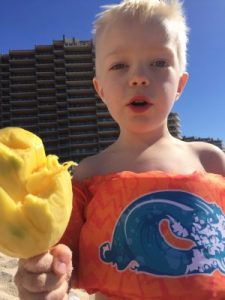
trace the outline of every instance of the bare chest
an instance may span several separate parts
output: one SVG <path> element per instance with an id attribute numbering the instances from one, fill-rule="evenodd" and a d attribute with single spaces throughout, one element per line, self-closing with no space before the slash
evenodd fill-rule
<path id="1" fill-rule="evenodd" d="M 152 171 L 156 170 L 168 172 L 172 172 L 186 174 L 191 173 L 195 171 L 204 171 L 204 167 L 203 167 L 199 158 L 192 151 L 177 149 L 158 149 L 158 151 L 145 151 L 138 154 L 131 151 L 122 153 L 117 153 L 117 155 L 110 155 L 107 159 L 107 163 L 98 164 L 98 173 L 102 174 L 118 172 L 125 171 L 130 171 L 139 173 L 142 172 Z"/>

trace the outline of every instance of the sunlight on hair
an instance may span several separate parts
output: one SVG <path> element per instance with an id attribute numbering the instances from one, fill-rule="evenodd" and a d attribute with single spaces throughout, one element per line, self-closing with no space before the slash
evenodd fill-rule
<path id="1" fill-rule="evenodd" d="M 173 29 L 176 34 L 176 38 L 175 41 L 177 45 L 177 51 L 180 63 L 181 72 L 185 71 L 187 62 L 186 55 L 187 50 L 188 34 L 188 29 L 182 3 L 180 0 L 124 0 L 118 4 L 106 5 L 101 7 L 102 11 L 96 15 L 96 19 L 93 25 L 93 36 L 94 42 L 97 42 L 103 32 L 107 27 L 124 18 L 134 18 L 140 23 L 147 22 L 153 19 L 158 19 L 164 26 L 167 31 L 173 23 Z"/>

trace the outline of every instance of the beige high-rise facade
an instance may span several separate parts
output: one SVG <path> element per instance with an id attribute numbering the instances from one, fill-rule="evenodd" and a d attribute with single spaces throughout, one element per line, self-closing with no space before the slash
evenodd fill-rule
<path id="1" fill-rule="evenodd" d="M 79 162 L 83 158 L 94 154 L 100 151 L 113 142 L 119 134 L 119 130 L 117 125 L 110 116 L 105 106 L 98 97 L 93 89 L 92 80 L 94 73 L 94 62 L 95 58 L 93 45 L 91 41 L 82 41 L 64 38 L 63 40 L 53 41 L 52 45 L 37 45 L 31 50 L 15 50 L 11 51 L 7 54 L 0 56 L 0 99 L 1 103 L 0 110 L 0 127 L 13 126 L 18 126 L 29 130 L 37 134 L 43 139 L 47 153 L 53 153 L 58 155 L 62 162 L 71 159 Z M 171 113 L 168 120 L 168 127 L 173 136 L 180 137 L 180 124 L 178 115 L 175 113 Z"/>

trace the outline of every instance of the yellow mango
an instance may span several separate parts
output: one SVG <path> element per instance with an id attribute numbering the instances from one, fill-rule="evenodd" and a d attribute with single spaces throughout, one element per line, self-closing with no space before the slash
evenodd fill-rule
<path id="1" fill-rule="evenodd" d="M 21 258 L 27 258 L 37 255 L 46 251 L 60 240 L 65 230 L 69 220 L 72 208 L 72 189 L 71 176 L 67 168 L 76 163 L 70 162 L 62 165 L 58 161 L 58 157 L 54 155 L 50 155 L 46 156 L 42 140 L 34 134 L 21 128 L 14 127 L 0 128 L 0 252 L 10 256 Z"/>

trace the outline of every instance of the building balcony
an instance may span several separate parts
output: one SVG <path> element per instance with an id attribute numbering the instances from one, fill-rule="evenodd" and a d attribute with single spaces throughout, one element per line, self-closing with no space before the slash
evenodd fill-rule
<path id="1" fill-rule="evenodd" d="M 55 66 L 59 66 L 60 67 L 64 66 L 65 61 L 63 57 L 57 58 L 59 57 L 54 57 L 54 62 Z"/>
<path id="2" fill-rule="evenodd" d="M 44 78 L 46 79 L 37 79 L 37 81 L 36 81 L 38 85 L 50 85 L 55 86 L 55 80 L 51 78 L 52 79 L 48 78 Z"/>
<path id="3" fill-rule="evenodd" d="M 38 123 L 40 129 L 43 128 L 43 129 L 46 133 L 47 135 L 47 131 L 46 131 L 48 127 L 48 131 L 49 133 L 49 128 L 52 128 L 52 131 L 57 132 L 57 121 L 55 120 L 39 120 Z"/>
<path id="4" fill-rule="evenodd" d="M 56 98 L 58 102 L 61 101 L 67 101 L 67 96 L 66 92 L 59 92 L 61 93 L 57 92 L 56 93 Z"/>
<path id="5" fill-rule="evenodd" d="M 1 103 L 1 110 L 8 112 L 10 108 L 10 104 L 8 103 Z"/>
<path id="6" fill-rule="evenodd" d="M 6 70 L 1 70 L 1 78 L 4 79 L 8 79 L 10 74 L 10 73 L 8 69 Z"/>
<path id="7" fill-rule="evenodd" d="M 7 92 L 7 94 L 10 90 L 10 86 L 8 85 L 4 86 L 2 83 L 1 88 L 1 92 Z"/>
<path id="8" fill-rule="evenodd" d="M 68 112 L 73 113 L 82 114 L 86 114 L 90 113 L 92 115 L 94 114 L 95 116 L 96 111 L 94 106 L 91 107 L 91 106 L 74 107 L 68 106 Z"/>
<path id="9" fill-rule="evenodd" d="M 20 58 L 22 59 L 10 59 L 9 62 L 11 67 L 18 67 L 16 68 L 21 67 L 34 66 L 35 64 L 35 59 L 33 58 L 28 58 L 30 59 L 22 58 L 24 59 Z"/>
<path id="10" fill-rule="evenodd" d="M 96 109 L 94 103 L 92 104 L 83 103 L 83 104 L 78 103 L 77 105 L 77 103 L 73 103 L 71 106 L 71 104 L 66 107 L 68 107 L 68 111 L 70 110 L 72 112 L 81 112 L 79 113 L 86 112 L 92 112 L 96 113 Z"/>
<path id="11" fill-rule="evenodd" d="M 50 78 L 54 78 L 55 74 L 55 72 L 53 71 L 47 71 L 43 72 L 41 71 L 37 71 L 36 73 L 38 77 L 36 78 L 41 79 Z"/>
<path id="12" fill-rule="evenodd" d="M 99 118 L 103 118 L 108 120 L 109 116 L 111 120 L 111 118 L 110 115 L 108 111 L 109 110 L 103 111 L 98 111 L 98 109 L 96 113 L 98 119 Z M 100 119 L 99 120 L 100 122 Z"/>
<path id="13" fill-rule="evenodd" d="M 74 121 L 91 120 L 95 120 L 96 118 L 95 114 L 93 113 L 89 114 L 87 113 L 82 115 L 79 113 L 75 114 L 71 114 L 71 112 L 68 116 L 69 120 L 72 121 L 72 120 Z"/>
<path id="14" fill-rule="evenodd" d="M 68 96 L 70 98 L 74 96 L 76 96 L 80 94 L 92 95 L 94 91 L 94 89 L 92 88 L 77 88 L 75 89 L 67 90 Z"/>
<path id="15" fill-rule="evenodd" d="M 71 124 L 71 122 L 68 126 L 68 127 L 71 131 L 72 132 L 77 131 L 75 132 L 79 131 L 77 132 L 82 132 L 90 130 L 95 130 L 96 128 L 96 123 L 94 122 L 82 122 L 84 123 L 80 123 L 76 124 L 77 123 Z"/>
<path id="16" fill-rule="evenodd" d="M 40 136 L 45 138 L 45 137 L 47 138 L 53 136 L 55 136 L 57 134 L 57 130 L 58 130 L 57 124 L 54 123 L 53 122 L 51 127 L 46 127 L 46 129 L 43 125 L 43 123 L 42 123 L 39 129 L 39 132 Z"/>
<path id="17" fill-rule="evenodd" d="M 37 60 L 40 61 L 38 60 L 42 61 L 42 60 L 46 62 L 46 61 L 50 61 L 54 59 L 54 56 L 52 52 L 50 50 L 50 53 L 44 53 L 46 52 L 40 53 L 35 53 L 35 56 L 36 60 Z"/>
<path id="18" fill-rule="evenodd" d="M 77 52 L 75 53 L 71 53 L 73 54 L 69 53 L 65 54 L 64 57 L 66 61 L 74 61 L 81 60 L 85 61 L 86 60 L 91 60 L 92 62 L 92 53 L 87 53 Z"/>
<path id="19" fill-rule="evenodd" d="M 9 60 L 9 55 L 7 54 L 0 54 L 0 65 L 1 63 L 8 64 Z"/>
<path id="20" fill-rule="evenodd" d="M 73 147 L 78 148 L 85 148 L 83 149 L 90 147 L 90 148 L 95 147 L 97 147 L 98 143 L 97 141 L 95 142 L 85 141 L 87 142 L 77 142 L 74 140 L 75 141 L 70 141 L 70 145 L 73 149 Z"/>
<path id="21" fill-rule="evenodd" d="M 74 143 L 82 144 L 83 143 L 97 143 L 98 141 L 98 136 L 95 132 L 95 134 L 89 134 L 83 135 L 79 134 L 75 135 L 70 135 L 70 140 Z"/>
<path id="22" fill-rule="evenodd" d="M 24 84 L 28 82 L 29 83 L 31 81 L 36 81 L 36 76 L 32 74 L 30 75 L 26 75 L 14 76 L 12 75 L 10 76 L 11 84 L 18 83 Z"/>
<path id="23" fill-rule="evenodd" d="M 89 79 L 91 80 L 93 78 L 94 74 L 94 72 L 89 70 L 87 71 L 80 71 L 66 72 L 67 80 L 70 81 L 74 81 L 72 80 L 76 81 L 79 77 L 79 80 L 84 78 L 85 79 Z"/>
<path id="24" fill-rule="evenodd" d="M 66 71 L 66 72 L 70 72 L 74 71 L 76 72 L 80 70 L 81 71 L 86 71 L 84 70 L 91 71 L 92 71 L 93 67 L 93 63 L 79 62 L 75 62 L 77 63 L 65 63 Z"/>
<path id="25" fill-rule="evenodd" d="M 10 104 L 11 106 L 16 107 L 30 107 L 28 106 L 34 107 L 38 104 L 37 103 L 36 99 L 16 99 L 18 100 L 11 99 Z"/>
<path id="26" fill-rule="evenodd" d="M 53 87 L 37 87 L 36 92 L 37 90 L 38 95 L 44 94 L 49 95 L 47 94 L 55 95 L 55 88 Z"/>
<path id="27" fill-rule="evenodd" d="M 78 122 L 77 120 L 69 119 L 68 126 L 68 128 L 73 131 L 69 131 L 71 132 L 75 131 L 78 132 L 78 131 L 82 132 L 86 130 L 96 130 L 96 121 L 93 119 L 88 119 L 90 120 L 84 119 L 83 119 Z"/>
<path id="28" fill-rule="evenodd" d="M 24 106 L 22 107 L 11 107 L 10 111 L 12 115 L 13 113 L 17 114 L 21 114 L 20 113 L 24 114 L 24 118 L 25 117 L 33 118 L 35 113 L 36 114 L 38 110 L 38 108 L 36 107 L 29 108 L 29 107 Z"/>
<path id="29" fill-rule="evenodd" d="M 71 88 L 79 86 L 84 87 L 93 87 L 93 85 L 92 80 L 89 80 L 85 79 L 83 80 L 73 80 L 75 81 L 69 80 L 71 81 L 67 80 L 66 79 L 66 83 L 69 89 L 70 88 Z"/>
<path id="30" fill-rule="evenodd" d="M 13 67 L 12 68 L 11 65 L 9 70 L 12 75 L 19 74 L 24 75 L 29 73 L 30 74 L 35 74 L 36 72 L 36 70 L 34 66 L 30 67 L 32 66 L 26 67 L 21 67 L 17 68 Z"/>
<path id="31" fill-rule="evenodd" d="M 56 82 L 55 80 L 55 86 L 56 90 L 65 89 L 66 89 L 66 85 L 64 81 L 63 80 L 61 81 L 57 80 Z"/>
<path id="32" fill-rule="evenodd" d="M 1 98 L 2 102 L 7 102 L 8 104 L 10 97 L 10 95 L 9 94 L 3 95 L 2 93 Z"/>
<path id="33" fill-rule="evenodd" d="M 32 50 L 10 50 L 9 52 L 9 56 L 11 59 L 14 58 L 28 58 L 29 60 L 29 57 L 33 57 L 34 53 L 34 50 L 30 49 Z"/>
<path id="34" fill-rule="evenodd" d="M 90 41 L 80 41 L 75 39 L 65 38 L 64 41 L 64 48 L 66 53 L 71 53 L 73 51 L 74 53 L 78 51 L 87 51 L 87 50 L 91 51 L 92 49 L 92 42 Z"/>
<path id="35" fill-rule="evenodd" d="M 51 45 L 36 45 L 35 50 L 36 53 L 43 54 L 41 53 L 46 54 L 51 54 L 52 52 L 53 46 Z"/>
<path id="36" fill-rule="evenodd" d="M 100 146 L 106 147 L 110 145 L 114 142 L 115 142 L 116 138 L 117 137 L 113 138 L 106 139 L 102 140 L 104 139 L 99 139 L 99 142 Z"/>
<path id="37" fill-rule="evenodd" d="M 44 104 L 40 104 L 38 105 L 39 113 L 42 117 L 43 114 L 43 117 L 46 117 L 47 114 L 48 116 L 48 114 L 56 116 L 56 105 L 53 103 L 49 104 L 51 103 L 48 103 Z"/>
<path id="38" fill-rule="evenodd" d="M 78 97 L 70 97 L 67 102 L 72 105 L 75 104 L 88 104 L 86 105 L 91 104 L 95 104 L 95 98 L 93 97 L 82 97 L 76 96 Z"/>
<path id="39" fill-rule="evenodd" d="M 62 49 L 57 49 L 53 48 L 53 53 L 56 55 L 64 55 L 64 50 Z"/>
<path id="40" fill-rule="evenodd" d="M 37 96 L 37 100 L 44 103 L 48 103 L 49 101 L 53 101 L 55 104 L 56 99 L 55 95 L 50 94 L 48 95 L 42 95 L 38 94 Z"/>
<path id="41" fill-rule="evenodd" d="M 36 90 L 36 84 L 34 83 L 11 83 L 10 88 L 11 88 L 11 92 L 19 92 L 28 91 L 32 91 Z"/>
<path id="42" fill-rule="evenodd" d="M 20 98 L 24 97 L 29 98 L 27 97 L 31 98 L 34 98 L 36 96 L 36 92 L 32 91 L 26 91 L 14 92 L 12 91 L 11 90 L 10 95 L 15 98 Z"/>
<path id="43" fill-rule="evenodd" d="M 37 123 L 37 117 L 35 116 L 28 116 L 24 115 L 22 111 L 19 111 L 15 113 L 15 114 L 14 116 L 11 112 L 10 120 L 11 118 L 12 122 L 17 122 L 18 126 L 19 124 L 23 125 L 21 124 Z"/>
<path id="44" fill-rule="evenodd" d="M 65 82 L 66 77 L 63 75 L 55 75 L 55 80 L 56 82 L 61 80 L 61 81 Z"/>
<path id="45" fill-rule="evenodd" d="M 39 69 L 36 71 L 43 72 L 43 70 L 47 70 L 45 71 L 49 72 L 49 69 L 54 69 L 54 64 L 52 63 L 47 63 L 45 62 L 41 63 L 37 62 L 35 66 L 37 66 L 35 67 Z"/>
<path id="46" fill-rule="evenodd" d="M 116 133 L 116 135 L 119 131 L 119 127 L 108 126 L 106 127 L 98 127 L 98 132 L 100 136 L 105 137 L 103 136 L 108 136 L 108 135 Z"/>
<path id="47" fill-rule="evenodd" d="M 96 104 L 97 108 L 102 109 L 103 108 L 107 109 L 106 105 L 105 104 L 101 99 L 100 101 L 96 101 Z"/>
<path id="48" fill-rule="evenodd" d="M 112 119 L 100 119 L 102 120 L 97 120 L 97 124 L 99 128 L 106 126 L 113 126 L 115 123 L 116 122 Z"/>

